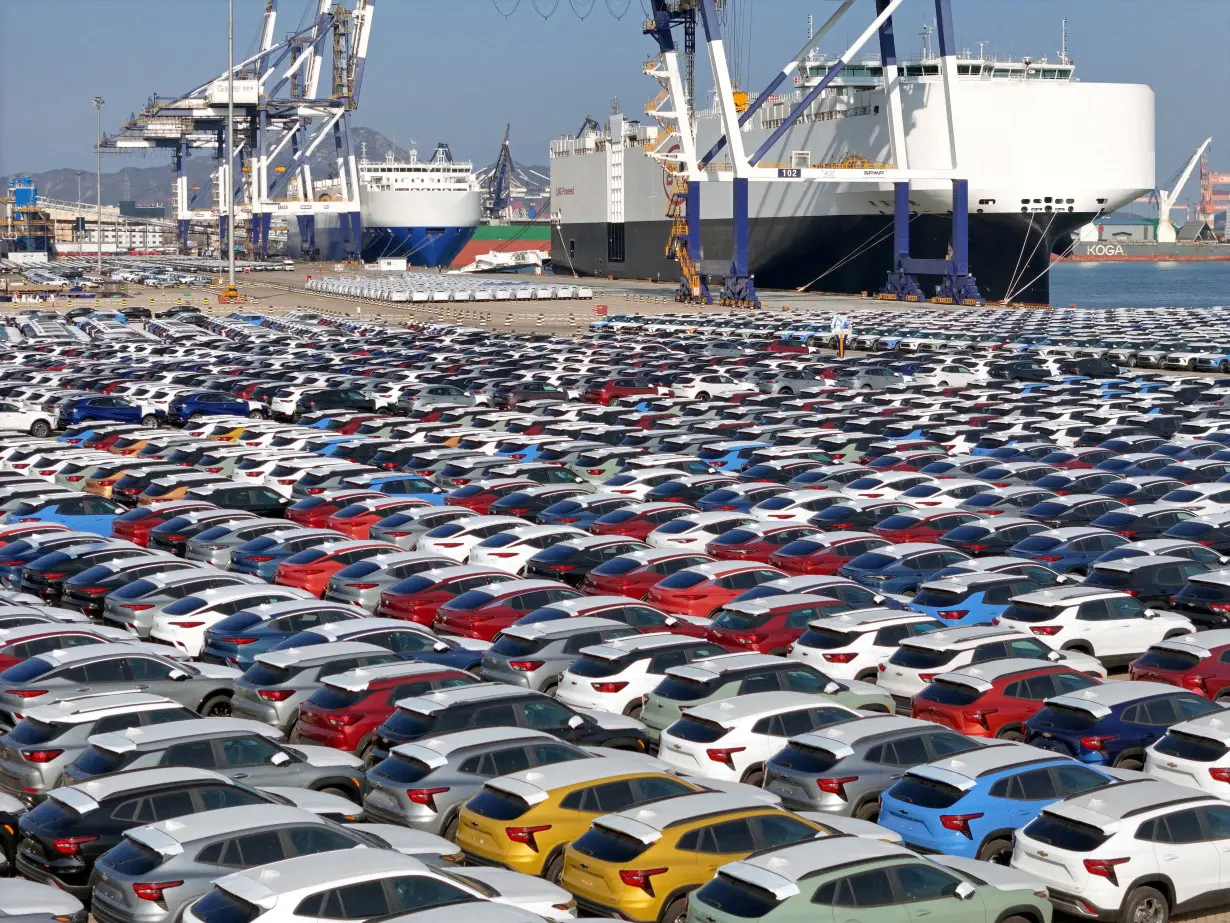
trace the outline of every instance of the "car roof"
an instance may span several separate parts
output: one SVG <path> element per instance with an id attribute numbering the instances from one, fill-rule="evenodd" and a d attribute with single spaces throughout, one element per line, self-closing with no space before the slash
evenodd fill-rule
<path id="1" fill-rule="evenodd" d="M 937 675 L 934 679 L 967 686 L 984 691 L 991 689 L 994 682 L 1002 678 L 1019 674 L 1065 669 L 1064 665 L 1046 660 L 1023 658 L 1003 658 L 970 665 Z"/>
<path id="2" fill-rule="evenodd" d="M 630 836 L 648 845 L 660 838 L 661 832 L 671 826 L 717 815 L 757 809 L 784 814 L 788 812 L 769 804 L 754 794 L 754 789 L 746 792 L 707 791 L 668 798 L 597 818 L 594 824 Z"/>
<path id="3" fill-rule="evenodd" d="M 581 655 L 607 660 L 618 660 L 630 653 L 637 653 L 688 644 L 705 643 L 703 638 L 692 637 L 664 632 L 656 632 L 649 634 L 634 634 L 606 641 L 601 644 L 582 648 Z"/>
<path id="4" fill-rule="evenodd" d="M 851 721 L 819 729 L 791 738 L 791 743 L 826 750 L 841 757 L 853 754 L 852 746 L 860 741 L 883 734 L 911 730 L 938 729 L 939 725 L 906 716 L 874 714 Z"/>
<path id="5" fill-rule="evenodd" d="M 96 808 L 104 799 L 127 792 L 155 786 L 181 785 L 196 782 L 219 782 L 229 785 L 235 784 L 228 777 L 215 771 L 190 767 L 157 767 L 102 775 L 74 785 L 57 788 L 47 793 L 49 797 L 68 805 L 82 812 Z"/>
<path id="6" fill-rule="evenodd" d="M 988 624 L 967 626 L 937 631 L 903 639 L 900 644 L 917 648 L 938 649 L 952 648 L 960 651 L 988 640 L 1020 637 L 1022 632 L 1014 628 L 993 626 Z"/>
<path id="7" fill-rule="evenodd" d="M 560 742 L 558 737 L 547 733 L 526 728 L 506 727 L 490 727 L 469 729 L 425 738 L 412 743 L 401 744 L 393 747 L 390 752 L 425 763 L 435 769 L 444 765 L 449 754 L 465 749 L 499 743 L 538 742 Z"/>
<path id="8" fill-rule="evenodd" d="M 1119 558 L 1104 562 L 1094 562 L 1094 570 L 1131 572 L 1147 567 L 1174 563 L 1178 564 L 1191 564 L 1190 559 L 1166 555 L 1139 555 L 1131 557 Z"/>
<path id="9" fill-rule="evenodd" d="M 286 648 L 259 653 L 254 658 L 256 662 L 273 668 L 288 668 L 294 666 L 307 666 L 326 663 L 340 658 L 373 654 L 390 654 L 388 650 L 375 645 L 359 641 L 337 641 L 321 644 Z"/>
<path id="10" fill-rule="evenodd" d="M 84 724 L 107 716 L 182 707 L 180 703 L 165 697 L 134 690 L 118 690 L 114 692 L 104 692 L 62 699 L 55 703 L 31 708 L 24 713 L 26 718 L 46 723 L 67 724 Z"/>
<path id="11" fill-rule="evenodd" d="M 1089 586 L 1079 585 L 1075 586 L 1058 586 L 1050 587 L 1014 597 L 1012 602 L 1045 607 L 1060 605 L 1066 607 L 1092 600 L 1123 597 L 1124 592 Z"/>
<path id="12" fill-rule="evenodd" d="M 434 663 L 409 660 L 360 667 L 338 674 L 332 675 L 322 680 L 323 685 L 338 689 L 355 692 L 365 691 L 375 682 L 454 672 L 454 668 Z M 328 647 L 333 645 L 319 645 L 316 647 Z"/>
<path id="13" fill-rule="evenodd" d="M 809 624 L 815 628 L 831 628 L 836 631 L 868 631 L 891 625 L 938 621 L 932 617 L 916 611 L 884 608 L 873 608 L 846 612 L 816 620 Z"/>
<path id="14" fill-rule="evenodd" d="M 665 772 L 643 759 L 631 754 L 573 760 L 539 766 L 488 780 L 484 785 L 522 798 L 532 805 L 544 800 L 550 790 L 582 784 L 605 778 L 627 775 Z"/>
<path id="15" fill-rule="evenodd" d="M 215 880 L 215 886 L 267 911 L 276 905 L 278 896 L 307 888 L 319 888 L 322 882 L 334 886 L 398 873 L 407 874 L 426 869 L 421 863 L 392 849 L 351 849 L 304 855 L 232 873 Z"/>
<path id="16" fill-rule="evenodd" d="M 425 715 L 430 715 L 449 707 L 462 704 L 502 698 L 520 697 L 535 694 L 525 689 L 498 682 L 482 682 L 467 685 L 432 691 L 421 695 L 398 700 L 395 704 L 397 708 Z"/>
<path id="17" fill-rule="evenodd" d="M 929 763 L 907 769 L 908 774 L 951 785 L 965 791 L 974 787 L 975 780 L 982 776 L 1029 765 L 1056 762 L 1072 764 L 1071 758 L 1019 742 L 995 741 L 985 746 L 976 748 Z"/>
<path id="18" fill-rule="evenodd" d="M 233 834 L 238 830 L 246 831 L 261 827 L 280 827 L 297 823 L 321 824 L 325 822 L 319 816 L 302 808 L 279 804 L 253 804 L 206 811 L 137 827 L 125 831 L 125 836 L 167 857 L 178 854 L 182 844 L 226 834 Z"/>
<path id="19" fill-rule="evenodd" d="M 769 691 L 744 695 L 716 702 L 702 704 L 688 709 L 685 715 L 689 718 L 696 718 L 728 726 L 733 722 L 751 720 L 798 708 L 832 707 L 842 708 L 833 703 L 819 701 L 814 694 L 788 691 Z M 862 717 L 862 713 L 847 708 L 851 720 Z"/>
<path id="20" fill-rule="evenodd" d="M 875 839 L 841 835 L 809 840 L 799 844 L 769 851 L 722 866 L 719 874 L 754 886 L 771 893 L 781 901 L 800 892 L 797 882 L 814 873 L 835 867 L 893 858 L 917 858 L 917 854 L 901 846 Z"/>
<path id="21" fill-rule="evenodd" d="M 1163 806 L 1203 801 L 1223 803 L 1214 796 L 1189 787 L 1155 779 L 1138 779 L 1077 794 L 1045 807 L 1044 812 L 1098 828 L 1111 835 L 1119 829 L 1119 821 L 1136 814 L 1141 814 Z"/>
<path id="22" fill-rule="evenodd" d="M 1156 643 L 1152 647 L 1189 653 L 1201 658 L 1209 656 L 1214 650 L 1230 644 L 1230 628 L 1199 631 L 1165 639 Z"/>
<path id="23" fill-rule="evenodd" d="M 171 722 L 160 724 L 128 728 L 122 731 L 98 734 L 89 737 L 89 742 L 92 746 L 115 753 L 127 753 L 144 746 L 155 747 L 170 741 L 186 738 L 211 737 L 224 734 L 241 733 L 255 734 L 277 740 L 283 736 L 281 731 L 265 723 L 253 720 L 236 718 L 203 718 L 198 721 Z"/>
<path id="24" fill-rule="evenodd" d="M 510 636 L 525 640 L 551 640 L 570 637 L 574 635 L 608 628 L 623 629 L 629 627 L 622 623 L 614 620 L 596 617 L 579 617 L 560 620 L 555 620 L 525 625 L 514 625 L 501 631 L 501 636 Z"/>
<path id="25" fill-rule="evenodd" d="M 667 675 L 694 680 L 700 682 L 707 682 L 725 673 L 741 669 L 779 666 L 790 662 L 776 655 L 763 654 L 748 652 L 738 652 L 719 655 L 691 663 L 670 668 L 666 671 Z"/>
<path id="26" fill-rule="evenodd" d="M 1090 713 L 1099 718 L 1109 716 L 1113 707 L 1155 696 L 1175 694 L 1185 692 L 1184 688 L 1164 683 L 1134 680 L 1129 682 L 1114 682 L 1093 686 L 1056 696 L 1046 700 L 1048 705 L 1059 705 L 1082 710 Z"/>
<path id="27" fill-rule="evenodd" d="M 418 631 L 425 634 L 431 633 L 428 627 L 411 621 L 370 616 L 363 616 L 318 625 L 304 630 L 332 641 L 339 641 L 354 634 L 373 630 L 401 630 Z M 351 607 L 339 602 L 334 608 L 350 611 Z"/>
<path id="28" fill-rule="evenodd" d="M 132 642 L 107 642 L 104 643 L 65 648 L 59 648 L 36 655 L 37 658 L 41 659 L 55 667 L 63 666 L 109 656 L 138 654 L 160 654 L 153 644 L 140 645 Z M 167 647 L 164 656 L 169 658 L 175 653 L 173 648 Z"/>

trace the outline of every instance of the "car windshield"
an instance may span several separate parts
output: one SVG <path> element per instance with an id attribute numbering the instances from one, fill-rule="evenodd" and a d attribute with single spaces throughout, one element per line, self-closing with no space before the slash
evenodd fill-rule
<path id="1" fill-rule="evenodd" d="M 1060 539 L 1052 536 L 1042 535 L 1034 535 L 1024 539 L 1013 546 L 1013 551 L 1031 555 L 1045 553 L 1064 543 Z"/>
<path id="2" fill-rule="evenodd" d="M 473 610 L 481 608 L 492 602 L 496 598 L 492 593 L 479 590 L 471 590 L 459 595 L 448 603 L 449 608 L 455 610 Z"/>
<path id="3" fill-rule="evenodd" d="M 849 564 L 851 568 L 863 570 L 879 570 L 888 567 L 896 562 L 897 558 L 891 555 L 875 552 L 867 552 L 853 559 Z"/>

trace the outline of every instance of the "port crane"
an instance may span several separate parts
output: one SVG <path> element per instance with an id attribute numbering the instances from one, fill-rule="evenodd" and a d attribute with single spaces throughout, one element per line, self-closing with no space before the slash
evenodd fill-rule
<path id="1" fill-rule="evenodd" d="M 851 8 L 855 0 L 842 0 L 838 8 L 757 97 L 734 91 L 717 10 L 719 0 L 650 0 L 650 15 L 642 31 L 657 42 L 659 54 L 645 65 L 645 73 L 661 82 L 662 92 L 645 110 L 662 125 L 662 136 L 651 152 L 668 173 L 671 231 L 667 248 L 680 262 L 682 279 L 678 297 L 684 301 L 710 301 L 705 275 L 722 275 L 721 266 L 710 274 L 700 248 L 700 188 L 705 183 L 730 184 L 733 206 L 733 247 L 720 298 L 725 305 L 756 306 L 760 304 L 749 269 L 750 227 L 749 184 L 753 182 L 815 183 L 880 186 L 892 184 L 894 207 L 894 264 L 881 297 L 913 301 L 926 300 L 916 278 L 922 274 L 942 278 L 935 301 L 976 305 L 982 302 L 968 264 L 968 181 L 960 176 L 953 103 L 957 69 L 951 0 L 933 0 L 947 125 L 949 163 L 943 167 L 915 168 L 908 164 L 893 16 L 905 0 L 875 0 L 875 16 L 820 79 L 806 89 L 799 101 L 754 152 L 745 151 L 743 128 Z M 849 164 L 813 164 L 793 157 L 790 163 L 768 163 L 766 157 L 872 37 L 878 39 L 886 93 L 885 119 L 893 162 L 887 165 Z M 699 153 L 684 74 L 686 51 L 682 57 L 674 36 L 675 29 L 694 33 L 697 18 L 702 26 L 723 133 L 707 153 Z M 911 256 L 909 231 L 911 183 L 952 183 L 952 254 L 946 259 L 919 259 Z"/>
<path id="2" fill-rule="evenodd" d="M 310 21 L 276 41 L 279 0 L 266 0 L 255 54 L 235 64 L 233 101 L 228 92 L 231 74 L 226 71 L 177 96 L 153 96 L 143 109 L 99 145 L 102 152 L 128 152 L 153 149 L 170 150 L 174 177 L 175 209 L 180 246 L 186 249 L 193 221 L 217 222 L 224 240 L 227 195 L 235 202 L 236 220 L 248 220 L 252 256 L 265 257 L 273 216 L 296 220 L 306 253 L 314 252 L 316 217 L 331 213 L 339 218 L 344 256 L 357 260 L 362 237 L 358 168 L 350 140 L 350 114 L 358 107 L 376 0 L 310 0 Z M 184 160 L 195 150 L 209 150 L 221 161 L 214 175 L 213 209 L 199 209 L 184 170 Z M 317 195 L 310 159 L 321 148 L 332 150 L 336 189 Z M 235 163 L 224 161 L 228 101 L 234 105 Z M 326 64 L 332 65 L 328 90 L 321 90 Z"/>
<path id="3" fill-rule="evenodd" d="M 1156 191 L 1158 214 L 1156 236 L 1157 242 L 1168 243 L 1176 242 L 1177 238 L 1176 230 L 1170 216 L 1176 201 L 1190 178 L 1197 164 L 1205 154 L 1212 142 L 1212 138 L 1207 138 L 1198 147 L 1187 163 L 1171 181 L 1168 189 L 1159 187 Z"/>

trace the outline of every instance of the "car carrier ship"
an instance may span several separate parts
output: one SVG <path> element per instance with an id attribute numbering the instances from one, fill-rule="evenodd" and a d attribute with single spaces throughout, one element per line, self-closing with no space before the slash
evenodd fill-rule
<path id="1" fill-rule="evenodd" d="M 1146 85 L 1078 81 L 1072 60 L 998 60 L 965 54 L 957 56 L 952 105 L 960 175 L 969 179 L 969 264 L 985 297 L 1047 304 L 1051 255 L 1072 246 L 1072 232 L 1154 188 L 1154 96 Z M 670 228 L 666 174 L 652 155 L 664 136 L 660 129 L 614 113 L 604 125 L 551 143 L 550 153 L 553 265 L 587 275 L 677 281 L 680 266 L 665 255 Z M 857 293 L 879 291 L 892 267 L 893 189 L 891 183 L 847 185 L 752 182 L 750 189 L 750 267 L 759 288 Z M 814 167 L 890 165 L 883 68 L 879 59 L 851 61 L 765 157 L 765 162 Z M 940 58 L 926 54 L 899 64 L 905 146 L 910 168 L 948 168 L 950 151 Z M 912 190 L 911 246 L 915 257 L 944 258 L 951 247 L 951 184 L 919 181 Z M 744 128 L 746 150 L 756 150 L 835 61 L 815 52 L 800 60 L 794 90 L 769 99 Z M 701 191 L 702 256 L 708 261 L 729 259 L 732 247 L 731 192 L 728 184 L 705 183 Z M 695 116 L 699 151 L 707 150 L 722 134 L 720 115 L 712 102 Z"/>

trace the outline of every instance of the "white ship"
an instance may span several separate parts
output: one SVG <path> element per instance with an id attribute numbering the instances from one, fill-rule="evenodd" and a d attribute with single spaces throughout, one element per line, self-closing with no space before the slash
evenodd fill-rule
<path id="1" fill-rule="evenodd" d="M 412 266 L 436 267 L 449 265 L 473 235 L 480 221 L 481 192 L 470 162 L 453 161 L 446 145 L 439 145 L 430 161 L 420 161 L 412 149 L 407 160 L 399 161 L 391 152 L 381 161 L 368 161 L 365 156 L 358 162 L 362 229 L 362 259 L 372 263 L 383 257 L 405 257 Z M 316 218 L 315 241 L 321 259 L 342 258 L 342 237 L 336 216 L 323 215 Z M 290 225 L 288 246 L 292 255 L 301 255 L 307 249 L 295 224 Z M 334 179 L 314 182 L 314 197 L 332 196 L 338 187 Z"/>
<path id="2" fill-rule="evenodd" d="M 1080 82 L 1070 60 L 997 60 L 959 55 L 952 104 L 960 174 L 969 179 L 970 265 L 984 296 L 1042 303 L 1048 302 L 1050 253 L 1070 245 L 1072 231 L 1154 189 L 1154 93 L 1145 85 Z M 550 144 L 554 263 L 590 275 L 678 280 L 679 264 L 664 257 L 669 230 L 664 170 L 650 155 L 663 138 L 659 129 L 613 114 L 604 127 Z M 880 290 L 892 265 L 893 186 L 753 182 L 750 187 L 750 267 L 759 288 L 847 292 Z M 890 161 L 883 68 L 878 58 L 850 63 L 765 157 L 764 163 L 819 166 L 878 164 Z M 926 54 L 899 64 L 906 152 L 911 169 L 949 167 L 949 142 L 939 58 Z M 944 258 L 951 243 L 951 183 L 916 182 L 912 189 L 912 250 L 915 257 Z M 745 127 L 745 149 L 755 151 L 834 62 L 813 54 L 800 61 L 795 91 L 770 98 Z M 730 185 L 705 183 L 701 195 L 703 258 L 728 261 L 732 245 Z M 719 113 L 714 105 L 696 114 L 698 150 L 707 151 L 722 134 Z"/>

